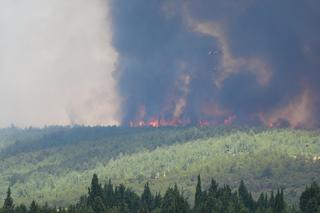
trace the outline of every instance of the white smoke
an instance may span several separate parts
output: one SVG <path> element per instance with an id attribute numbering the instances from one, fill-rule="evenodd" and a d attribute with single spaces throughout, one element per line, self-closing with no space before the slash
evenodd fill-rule
<path id="1" fill-rule="evenodd" d="M 111 45 L 111 22 L 108 16 L 108 2 L 103 0 L 0 0 L 0 127 L 7 126 L 13 123 L 18 126 L 40 126 L 54 124 L 65 124 L 76 123 L 89 125 L 102 124 L 117 124 L 117 112 L 118 98 L 115 88 L 115 82 L 112 75 L 117 58 L 117 54 Z"/>

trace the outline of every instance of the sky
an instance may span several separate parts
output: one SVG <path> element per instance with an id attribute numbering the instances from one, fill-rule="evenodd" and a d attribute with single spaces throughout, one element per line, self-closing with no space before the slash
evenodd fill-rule
<path id="1" fill-rule="evenodd" d="M 252 125 L 304 127 L 311 128 L 320 127 L 320 28 L 318 27 L 320 18 L 320 2 L 316 0 L 198 0 L 131 0 L 0 0 L 0 127 L 14 125 L 24 127 L 33 126 L 78 124 L 89 125 L 160 125 L 201 124 L 248 124 Z"/>

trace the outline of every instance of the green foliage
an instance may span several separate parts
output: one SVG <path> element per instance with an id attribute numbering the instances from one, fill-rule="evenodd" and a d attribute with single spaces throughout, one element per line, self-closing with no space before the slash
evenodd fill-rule
<path id="1" fill-rule="evenodd" d="M 149 212 L 153 209 L 154 205 L 154 199 L 151 193 L 151 191 L 149 187 L 149 183 L 147 182 L 144 188 L 144 190 L 141 196 L 141 204 L 143 207 L 144 211 Z"/>
<path id="2" fill-rule="evenodd" d="M 197 182 L 195 194 L 195 205 L 194 203 L 195 209 L 196 209 L 200 208 L 200 204 L 202 203 L 203 194 L 201 186 L 201 180 L 200 175 L 198 175 L 197 180 Z"/>
<path id="3" fill-rule="evenodd" d="M 95 206 L 99 206 L 99 208 L 102 208 L 101 203 L 101 199 L 103 196 L 102 192 L 102 188 L 100 184 L 99 183 L 98 176 L 95 174 L 94 174 L 91 182 L 91 186 L 88 190 L 88 195 L 89 193 L 88 200 L 88 205 L 92 207 L 94 209 Z M 104 210 L 104 207 L 103 208 Z"/>
<path id="4" fill-rule="evenodd" d="M 171 212 L 180 213 L 186 213 L 190 211 L 190 209 L 187 201 L 179 190 L 176 184 L 175 184 L 173 188 L 171 187 L 168 188 L 163 197 L 161 207 L 161 213 L 173 213 Z"/>
<path id="5" fill-rule="evenodd" d="M 40 213 L 40 208 L 36 202 L 34 201 L 32 201 L 30 206 L 29 211 L 31 213 Z"/>
<path id="6" fill-rule="evenodd" d="M 46 203 L 44 206 L 38 205 L 36 201 L 32 201 L 29 209 L 24 205 L 20 205 L 14 208 L 11 196 L 10 187 L 7 194 L 10 200 L 0 211 L 0 213 L 51 213 L 55 212 L 64 213 L 110 213 L 108 212 L 122 213 L 220 213 L 299 213 L 293 206 L 289 208 L 285 201 L 283 190 L 278 189 L 276 195 L 272 191 L 269 201 L 266 194 L 262 193 L 256 202 L 253 198 L 242 180 L 237 191 L 232 191 L 229 185 L 225 185 L 221 187 L 212 178 L 210 187 L 205 190 L 201 190 L 201 180 L 199 174 L 195 194 L 196 206 L 190 207 L 188 202 L 183 193 L 183 190 L 179 190 L 177 184 L 172 187 L 168 187 L 163 197 L 159 193 L 153 194 L 150 189 L 148 183 L 146 183 L 141 197 L 122 184 L 119 185 L 114 188 L 110 180 L 108 184 L 106 184 L 102 187 L 96 174 L 94 174 L 91 183 L 88 194 L 80 197 L 79 201 L 75 205 L 71 205 L 67 208 L 61 208 L 51 207 Z M 317 213 L 320 205 L 317 202 L 319 198 L 319 187 L 314 181 L 302 194 L 300 198 L 300 206 L 302 212 Z M 199 193 L 202 195 L 197 199 Z"/>
<path id="7" fill-rule="evenodd" d="M 144 183 L 149 182 L 149 186 L 158 192 L 165 193 L 167 188 L 177 181 L 183 187 L 185 196 L 192 204 L 194 200 L 195 185 L 197 181 L 197 175 L 201 173 L 202 177 L 202 188 L 210 186 L 211 177 L 222 183 L 227 184 L 234 190 L 239 184 L 238 180 L 245 180 L 253 198 L 257 199 L 261 192 L 279 188 L 285 188 L 286 198 L 292 202 L 296 202 L 305 185 L 313 179 L 319 182 L 320 164 L 320 133 L 317 131 L 282 129 L 212 127 L 200 128 L 194 127 L 164 128 L 77 127 L 50 127 L 43 129 L 12 129 L 0 130 L 0 144 L 4 144 L 0 153 L 0 197 L 4 200 L 6 188 L 10 186 L 14 191 L 13 195 L 17 204 L 23 203 L 28 204 L 35 198 L 40 205 L 47 201 L 54 205 L 67 205 L 76 202 L 78 194 L 84 194 L 87 190 L 84 186 L 88 183 L 94 173 L 100 174 L 102 182 L 106 182 L 111 178 L 115 184 L 124 183 L 138 193 L 142 193 Z M 109 209 L 108 203 L 113 201 L 110 194 L 103 192 L 103 197 L 105 208 Z"/>
<path id="8" fill-rule="evenodd" d="M 8 212 L 12 212 L 14 208 L 13 199 L 11 196 L 11 191 L 10 186 L 7 191 L 7 196 L 4 201 L 3 208 L 5 210 Z"/>
<path id="9" fill-rule="evenodd" d="M 238 191 L 239 196 L 242 202 L 247 209 L 249 209 L 250 212 L 253 212 L 255 210 L 254 201 L 252 196 L 251 193 L 249 193 L 243 181 L 241 181 L 240 184 Z"/>
<path id="10" fill-rule="evenodd" d="M 309 186 L 307 186 L 305 190 L 302 194 L 300 198 L 300 208 L 303 213 L 318 213 L 320 210 L 320 190 L 319 185 L 315 182 L 311 182 L 313 183 Z"/>

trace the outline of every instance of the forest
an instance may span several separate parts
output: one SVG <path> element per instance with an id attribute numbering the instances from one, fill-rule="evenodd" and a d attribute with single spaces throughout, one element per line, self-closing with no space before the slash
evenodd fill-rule
<path id="1" fill-rule="evenodd" d="M 98 176 L 94 173 L 87 195 L 81 196 L 76 204 L 65 207 L 53 207 L 46 204 L 42 206 L 33 200 L 29 207 L 23 204 L 15 206 L 14 201 L 11 195 L 11 190 L 9 187 L 3 206 L 0 210 L 1 213 L 48 213 L 52 212 L 75 213 L 139 213 L 206 213 L 296 213 L 316 213 L 320 212 L 320 190 L 319 186 L 316 182 L 312 182 L 302 193 L 299 200 L 299 206 L 291 206 L 286 203 L 284 196 L 284 189 L 278 189 L 269 193 L 261 193 L 256 201 L 248 190 L 243 181 L 241 181 L 239 186 L 236 190 L 232 190 L 229 185 L 220 186 L 213 178 L 208 189 L 202 189 L 201 179 L 200 174 L 197 178 L 197 183 L 195 188 L 194 203 L 190 204 L 184 194 L 184 190 L 175 184 L 166 189 L 164 195 L 158 192 L 152 193 L 148 182 L 144 185 L 143 192 L 139 195 L 129 188 L 122 184 L 114 186 L 110 180 L 106 183 L 102 185 L 99 181 Z"/>
<path id="2" fill-rule="evenodd" d="M 31 128 L 20 129 L 13 127 L 0 130 L 0 199 L 4 200 L 9 186 L 17 206 L 21 204 L 29 205 L 34 199 L 38 205 L 44 206 L 46 202 L 51 206 L 67 206 L 78 202 L 79 196 L 87 192 L 87 186 L 91 179 L 93 174 L 99 174 L 102 183 L 107 182 L 110 178 L 115 185 L 123 184 L 135 193 L 139 194 L 143 193 L 144 186 L 147 182 L 154 192 L 165 194 L 167 189 L 178 183 L 179 189 L 183 189 L 184 198 L 192 205 L 195 201 L 194 193 L 198 174 L 201 174 L 202 184 L 205 189 L 210 187 L 212 177 L 220 184 L 229 186 L 232 191 L 238 188 L 242 179 L 256 201 L 262 193 L 283 189 L 285 200 L 290 206 L 298 203 L 301 194 L 312 181 L 320 182 L 320 132 L 316 130 L 239 127 L 234 126 L 198 127 L 187 126 L 183 127 L 139 128 L 117 127 L 52 126 L 41 129 Z"/>

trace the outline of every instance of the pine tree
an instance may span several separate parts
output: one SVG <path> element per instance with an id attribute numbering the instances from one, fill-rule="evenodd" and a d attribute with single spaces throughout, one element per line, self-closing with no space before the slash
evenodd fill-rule
<path id="1" fill-rule="evenodd" d="M 104 187 L 104 195 L 105 205 L 108 209 L 109 208 L 114 206 L 114 191 L 113 186 L 110 179 L 109 180 L 108 185 L 107 183 Z"/>
<path id="2" fill-rule="evenodd" d="M 309 188 L 308 185 L 305 190 L 301 195 L 300 200 L 300 208 L 303 213 L 305 212 L 312 213 L 316 213 L 320 211 L 320 188 L 316 182 L 312 182 L 312 183 Z"/>
<path id="3" fill-rule="evenodd" d="M 115 200 L 116 205 L 121 206 L 125 206 L 125 193 L 126 189 L 124 185 L 122 184 L 120 184 L 117 188 L 116 186 L 115 192 L 115 196 L 116 202 Z"/>
<path id="4" fill-rule="evenodd" d="M 162 198 L 160 193 L 156 193 L 154 200 L 154 208 L 156 209 L 161 207 Z"/>
<path id="5" fill-rule="evenodd" d="M 28 212 L 33 213 L 38 213 L 39 211 L 39 207 L 37 203 L 33 200 L 30 206 L 30 211 Z"/>
<path id="6" fill-rule="evenodd" d="M 11 196 L 11 191 L 10 186 L 7 191 L 7 195 L 4 201 L 3 208 L 3 209 L 7 211 L 12 212 L 14 208 L 13 199 Z"/>
<path id="7" fill-rule="evenodd" d="M 274 212 L 276 213 L 280 213 L 284 212 L 285 208 L 285 205 L 283 193 L 283 189 L 279 190 L 278 188 L 277 193 L 275 199 L 274 208 Z"/>
<path id="8" fill-rule="evenodd" d="M 239 196 L 243 203 L 245 207 L 249 209 L 251 211 L 249 212 L 254 212 L 254 201 L 251 194 L 248 191 L 243 181 L 244 180 L 241 180 L 240 185 L 238 191 Z"/>
<path id="9" fill-rule="evenodd" d="M 209 188 L 209 194 L 212 195 L 216 196 L 216 194 L 218 190 L 218 186 L 217 182 L 213 179 L 211 179 L 211 184 Z"/>
<path id="10" fill-rule="evenodd" d="M 196 188 L 195 197 L 195 209 L 198 209 L 199 208 L 202 201 L 202 192 L 201 183 L 201 179 L 200 175 L 198 175 Z"/>
<path id="11" fill-rule="evenodd" d="M 275 202 L 274 193 L 272 189 L 269 201 L 269 207 L 272 209 L 274 209 L 275 205 Z"/>
<path id="12" fill-rule="evenodd" d="M 153 205 L 154 199 L 152 195 L 149 187 L 149 183 L 147 182 L 144 187 L 144 190 L 141 196 L 141 202 L 142 206 L 146 206 L 147 210 L 150 211 L 153 209 L 154 203 Z"/>
<path id="13" fill-rule="evenodd" d="M 102 197 L 100 198 L 104 197 L 102 195 L 102 188 L 100 184 L 99 183 L 98 176 L 95 174 L 94 174 L 91 182 L 91 186 L 88 190 L 88 205 L 92 206 L 96 197 Z"/>
<path id="14" fill-rule="evenodd" d="M 92 210 L 93 209 L 95 213 L 103 213 L 107 210 L 106 209 L 103 202 L 102 198 L 99 196 L 98 196 L 94 198 L 94 202 L 92 206 Z"/>
<path id="15" fill-rule="evenodd" d="M 169 187 L 166 192 L 162 200 L 161 211 L 163 213 L 172 213 L 170 212 L 179 213 L 185 213 L 189 212 L 190 208 L 187 201 L 184 197 L 182 193 L 181 195 L 176 184 L 175 185 L 173 188 Z"/>
<path id="16" fill-rule="evenodd" d="M 257 209 L 258 209 L 262 210 L 266 208 L 265 203 L 265 198 L 264 193 L 261 193 L 257 201 Z"/>
<path id="17" fill-rule="evenodd" d="M 140 203 L 140 199 L 141 200 L 139 196 L 140 195 L 138 195 L 133 191 L 129 189 L 126 189 L 125 194 L 125 200 L 127 207 L 128 211 L 131 212 L 137 212 L 138 208 L 139 209 L 141 201 Z"/>
<path id="18" fill-rule="evenodd" d="M 27 207 L 23 204 L 21 204 L 15 208 L 15 212 L 18 213 L 27 213 L 28 212 Z"/>
<path id="19" fill-rule="evenodd" d="M 269 208 L 268 194 L 266 192 L 265 197 L 264 206 L 265 208 Z"/>

